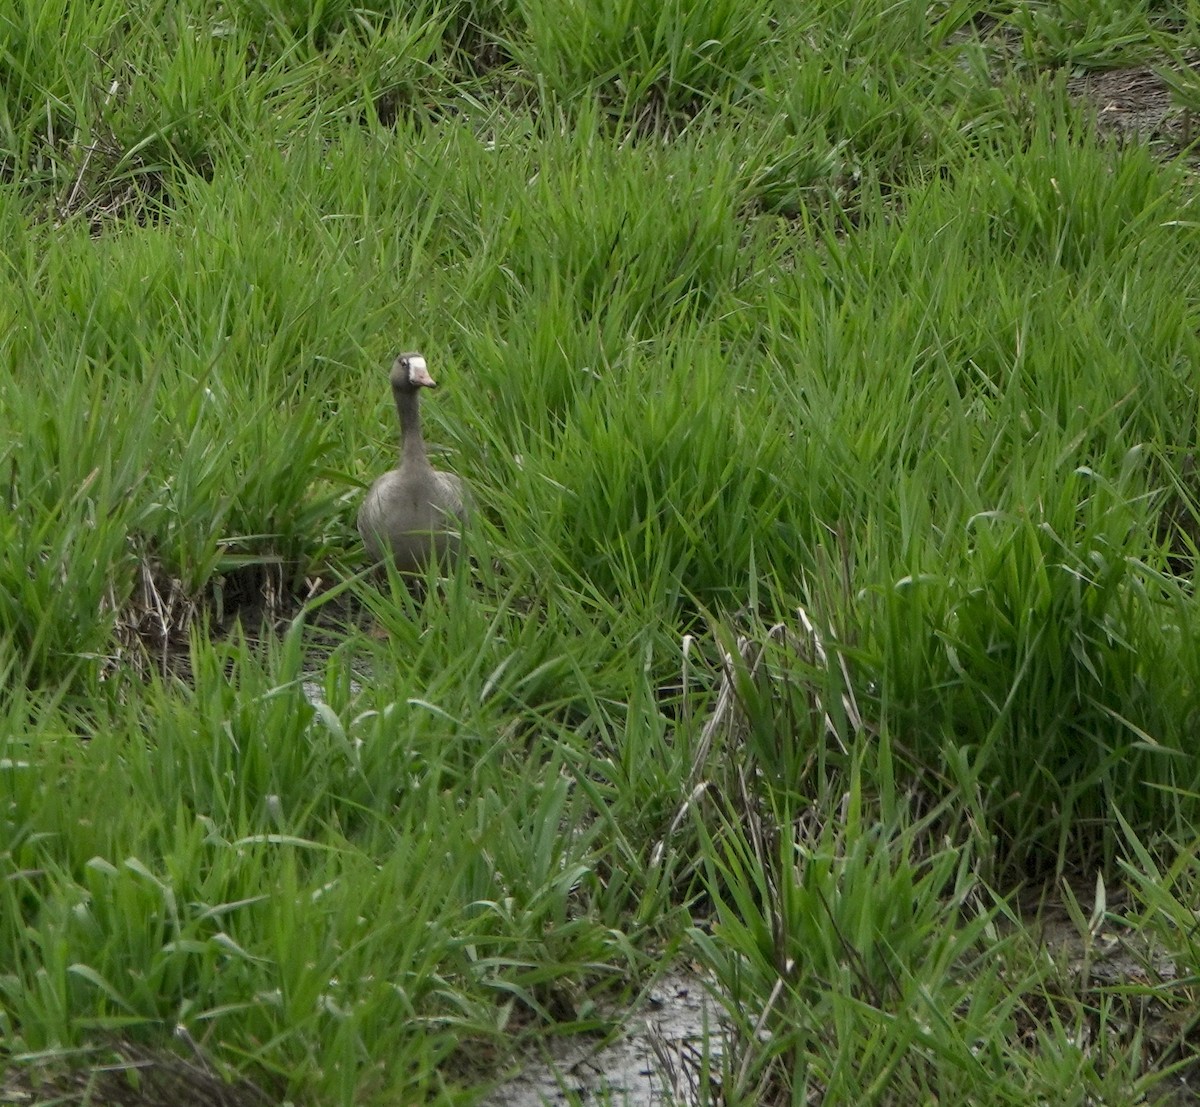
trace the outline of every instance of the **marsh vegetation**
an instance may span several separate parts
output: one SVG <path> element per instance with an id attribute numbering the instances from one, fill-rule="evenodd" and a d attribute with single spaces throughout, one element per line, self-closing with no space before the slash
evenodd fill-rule
<path id="1" fill-rule="evenodd" d="M 1200 10 L 1195 1 L 1013 4 L 736 0 L 363 0 L 9 0 L 0 19 L 0 1087 L 67 1096 L 117 1057 L 173 1057 L 282 1103 L 470 1103 L 547 1037 L 619 1029 L 621 1007 L 671 965 L 695 964 L 728 1009 L 724 1043 L 696 1063 L 694 1094 L 708 1103 L 1136 1104 L 1182 1088 L 1195 1056 L 1200 904 L 1200 603 L 1195 592 L 1200 234 L 1190 142 Z M 368 485 L 397 458 L 386 370 L 400 349 L 421 349 L 443 387 L 425 425 L 477 502 L 463 557 L 420 595 L 368 577 L 354 518 Z M 1169 134 L 1113 134 L 1110 106 L 1078 95 L 1079 74 L 1133 68 L 1165 89 Z M 1043 940 L 1051 915 L 1076 936 L 1070 952 Z"/>

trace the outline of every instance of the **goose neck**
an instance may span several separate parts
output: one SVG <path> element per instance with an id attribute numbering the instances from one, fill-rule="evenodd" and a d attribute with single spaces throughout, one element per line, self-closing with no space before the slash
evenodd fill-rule
<path id="1" fill-rule="evenodd" d="M 396 390 L 395 398 L 402 434 L 402 456 L 404 460 L 419 464 L 428 461 L 421 427 L 419 405 L 419 393 L 415 390 Z"/>

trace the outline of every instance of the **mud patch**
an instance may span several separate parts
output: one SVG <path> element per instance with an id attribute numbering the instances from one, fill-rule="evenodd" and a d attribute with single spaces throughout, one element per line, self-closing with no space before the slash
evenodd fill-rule
<path id="1" fill-rule="evenodd" d="M 628 1018 L 618 1040 L 582 1041 L 577 1038 L 550 1040 L 540 1058 L 530 1058 L 518 1074 L 497 1087 L 482 1101 L 481 1107 L 558 1107 L 562 1105 L 622 1104 L 628 1107 L 659 1107 L 710 1102 L 719 1076 L 726 1030 L 724 1017 L 701 977 L 683 971 L 665 974 Z"/>
<path id="2" fill-rule="evenodd" d="M 1103 71 L 1090 71 L 1071 77 L 1067 86 L 1070 94 L 1094 106 L 1098 129 L 1141 141 L 1163 143 L 1180 151 L 1194 140 L 1196 123 L 1191 112 L 1179 105 L 1168 82 L 1160 74 L 1160 67 L 1140 65 Z"/>

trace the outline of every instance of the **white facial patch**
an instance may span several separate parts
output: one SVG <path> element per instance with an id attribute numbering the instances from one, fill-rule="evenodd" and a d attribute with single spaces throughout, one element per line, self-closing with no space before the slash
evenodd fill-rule
<path id="1" fill-rule="evenodd" d="M 407 358 L 408 373 L 410 383 L 415 384 L 420 383 L 423 378 L 427 378 L 427 367 L 425 359 L 418 355 L 414 355 Z"/>

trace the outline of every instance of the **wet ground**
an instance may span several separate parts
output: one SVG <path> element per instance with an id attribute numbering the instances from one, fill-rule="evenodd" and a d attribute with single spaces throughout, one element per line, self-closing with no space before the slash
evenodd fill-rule
<path id="1" fill-rule="evenodd" d="M 562 1105 L 620 1105 L 624 1107 L 672 1107 L 713 1102 L 711 1091 L 718 1080 L 723 1043 L 723 1024 L 719 1007 L 708 994 L 701 977 L 682 971 L 665 974 L 627 1018 L 619 1040 L 602 1042 L 577 1038 L 553 1040 L 544 1056 L 530 1059 L 518 1074 L 500 1085 L 483 1102 L 482 1107 L 558 1107 Z"/>

